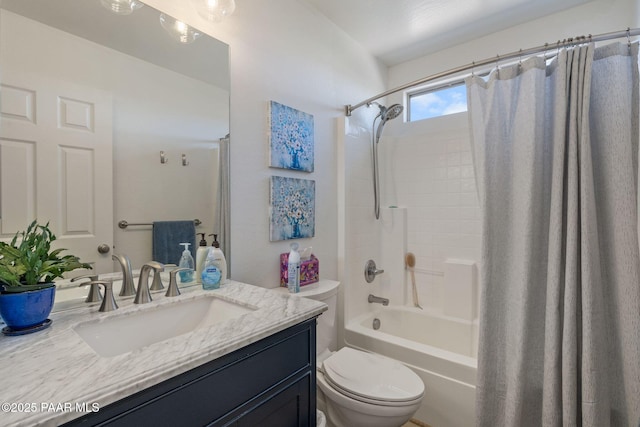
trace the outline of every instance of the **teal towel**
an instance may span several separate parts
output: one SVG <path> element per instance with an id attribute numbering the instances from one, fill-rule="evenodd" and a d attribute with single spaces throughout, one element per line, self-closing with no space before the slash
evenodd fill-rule
<path id="1" fill-rule="evenodd" d="M 174 264 L 178 265 L 184 248 L 180 243 L 190 243 L 190 253 L 194 256 L 195 243 L 196 239 L 195 234 L 195 225 L 193 220 L 188 221 L 158 221 L 153 223 L 153 260 L 165 264 Z"/>

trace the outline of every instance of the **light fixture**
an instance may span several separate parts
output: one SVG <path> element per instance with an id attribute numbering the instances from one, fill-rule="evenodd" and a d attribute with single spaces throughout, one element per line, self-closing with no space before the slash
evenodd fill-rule
<path id="1" fill-rule="evenodd" d="M 136 10 L 144 6 L 142 2 L 138 0 L 100 0 L 103 7 L 112 12 L 119 15 L 128 15 L 132 13 Z"/>
<path id="2" fill-rule="evenodd" d="M 235 9 L 235 0 L 192 0 L 192 1 L 198 13 L 205 19 L 209 21 L 216 22 L 221 21 L 232 14 Z"/>
<path id="3" fill-rule="evenodd" d="M 202 33 L 186 24 L 185 23 L 165 14 L 160 14 L 160 21 L 161 25 L 170 35 L 173 38 L 181 43 L 187 44 L 192 42 L 202 35 Z"/>

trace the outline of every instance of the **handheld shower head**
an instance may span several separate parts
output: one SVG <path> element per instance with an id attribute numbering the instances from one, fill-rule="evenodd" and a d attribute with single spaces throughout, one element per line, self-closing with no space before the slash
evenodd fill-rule
<path id="1" fill-rule="evenodd" d="M 381 106 L 381 120 L 384 122 L 394 119 L 399 116 L 402 112 L 404 107 L 398 104 L 394 104 L 387 108 Z"/>
<path id="2" fill-rule="evenodd" d="M 368 104 L 370 106 L 374 104 L 377 105 L 380 111 L 379 116 L 382 122 L 387 122 L 385 121 L 391 120 L 397 117 L 401 114 L 403 110 L 403 106 L 398 104 L 394 104 L 389 107 L 386 107 L 374 101 Z"/>

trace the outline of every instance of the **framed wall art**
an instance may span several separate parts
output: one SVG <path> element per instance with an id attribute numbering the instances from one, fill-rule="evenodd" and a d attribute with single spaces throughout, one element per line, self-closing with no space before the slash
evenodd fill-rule
<path id="1" fill-rule="evenodd" d="M 313 237 L 315 233 L 315 181 L 311 180 L 272 176 L 270 184 L 270 241 L 274 241 Z"/>
<path id="2" fill-rule="evenodd" d="M 269 109 L 269 127 L 270 167 L 295 170 L 307 172 L 313 172 L 314 168 L 314 120 L 312 115 L 270 100 Z"/>

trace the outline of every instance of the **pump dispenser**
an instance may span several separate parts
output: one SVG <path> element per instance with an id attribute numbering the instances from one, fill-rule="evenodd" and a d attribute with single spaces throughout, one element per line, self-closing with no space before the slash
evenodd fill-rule
<path id="1" fill-rule="evenodd" d="M 192 256 L 189 250 L 190 243 L 179 243 L 184 246 L 184 250 L 182 254 L 181 258 L 179 262 L 179 267 L 184 268 L 190 269 L 190 270 L 179 271 L 180 278 L 183 283 L 189 282 L 193 281 L 193 277 L 194 261 Z"/>
<path id="2" fill-rule="evenodd" d="M 288 284 L 287 282 L 289 293 L 296 293 L 300 292 L 300 255 L 298 251 L 299 246 L 298 243 L 293 243 L 290 245 L 291 249 L 288 258 Z"/>
<path id="3" fill-rule="evenodd" d="M 209 248 L 205 239 L 205 233 L 198 233 L 196 234 L 201 235 L 201 239 L 196 253 L 196 281 L 201 282 L 202 271 L 203 271 L 207 256 Z"/>
<path id="4" fill-rule="evenodd" d="M 204 267 L 201 275 L 202 285 L 203 289 L 208 290 L 212 290 L 220 288 L 221 273 L 217 265 L 216 266 L 216 261 L 213 247 L 208 247 L 208 253 Z"/>
<path id="5" fill-rule="evenodd" d="M 225 284 L 228 278 L 227 273 L 227 265 L 226 258 L 223 252 L 220 248 L 220 244 L 217 240 L 217 234 L 210 234 L 214 239 L 212 243 L 212 247 L 214 252 L 214 257 L 217 262 L 216 266 L 220 269 L 221 277 L 220 283 Z"/>

